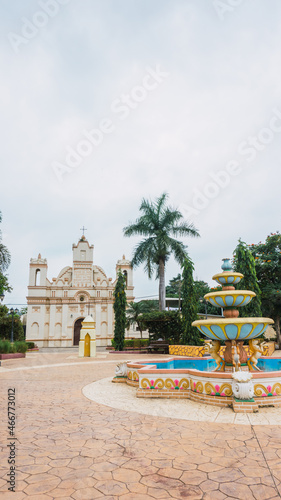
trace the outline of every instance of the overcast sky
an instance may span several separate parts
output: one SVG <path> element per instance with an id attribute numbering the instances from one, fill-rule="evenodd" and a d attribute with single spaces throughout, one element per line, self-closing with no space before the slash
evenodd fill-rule
<path id="1" fill-rule="evenodd" d="M 154 199 L 165 191 L 169 193 L 170 204 L 181 209 L 184 217 L 194 223 L 202 236 L 198 239 L 184 239 L 195 265 L 195 277 L 211 283 L 213 274 L 219 271 L 222 257 L 231 257 L 239 236 L 248 243 L 256 243 L 265 239 L 268 233 L 280 230 L 281 76 L 281 0 L 42 0 L 1 0 L 1 48 L 1 201 L 3 241 L 12 253 L 12 263 L 9 269 L 9 280 L 15 291 L 4 298 L 6 303 L 23 304 L 27 293 L 29 260 L 40 252 L 48 261 L 48 278 L 56 276 L 63 267 L 72 263 L 72 243 L 77 243 L 84 224 L 89 242 L 94 245 L 94 262 L 105 270 L 107 275 L 115 277 L 115 263 L 124 254 L 129 258 L 138 239 L 123 238 L 123 227 L 137 218 L 142 197 Z M 134 275 L 136 298 L 156 294 L 159 286 L 155 280 L 148 280 L 141 267 Z M 167 266 L 167 282 L 180 271 L 172 259 Z"/>

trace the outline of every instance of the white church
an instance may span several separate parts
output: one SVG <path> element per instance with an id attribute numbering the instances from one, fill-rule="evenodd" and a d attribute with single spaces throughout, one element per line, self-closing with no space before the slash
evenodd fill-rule
<path id="1" fill-rule="evenodd" d="M 134 301 L 133 273 L 131 263 L 124 257 L 116 263 L 116 277 L 114 281 L 107 277 L 103 269 L 93 263 L 93 248 L 83 234 L 77 245 L 73 244 L 73 263 L 72 267 L 67 266 L 62 269 L 58 276 L 50 281 L 47 276 L 47 259 L 43 259 L 40 254 L 35 258 L 30 259 L 29 283 L 27 300 L 28 308 L 27 315 L 26 340 L 35 342 L 39 347 L 67 347 L 79 344 L 81 324 L 83 320 L 88 314 L 92 315 L 96 325 L 96 334 L 97 346 L 105 346 L 110 345 L 114 334 L 114 312 L 113 307 L 114 299 L 113 294 L 119 270 L 123 273 L 126 279 L 127 289 L 126 288 L 127 302 Z M 134 335 L 134 331 L 126 332 L 128 336 Z"/>

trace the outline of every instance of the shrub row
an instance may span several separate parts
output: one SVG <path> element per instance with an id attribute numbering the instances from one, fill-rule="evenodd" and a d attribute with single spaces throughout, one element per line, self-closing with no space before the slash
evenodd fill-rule
<path id="1" fill-rule="evenodd" d="M 17 341 L 12 344 L 7 340 L 4 340 L 0 341 L 0 354 L 19 353 L 24 353 L 27 351 L 28 347 L 27 343 L 23 341 Z"/>
<path id="2" fill-rule="evenodd" d="M 136 348 L 140 349 L 141 347 L 145 347 L 149 345 L 149 339 L 143 339 L 135 338 L 133 339 L 126 339 L 124 342 L 124 348 Z M 115 348 L 115 343 L 113 338 L 111 341 L 113 347 Z"/>

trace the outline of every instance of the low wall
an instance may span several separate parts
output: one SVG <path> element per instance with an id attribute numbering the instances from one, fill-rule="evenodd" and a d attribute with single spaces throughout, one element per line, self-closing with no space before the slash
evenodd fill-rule
<path id="1" fill-rule="evenodd" d="M 26 356 L 26 354 L 24 353 L 8 353 L 6 354 L 0 354 L 0 360 L 10 359 L 19 358 L 25 358 Z"/>
<path id="2" fill-rule="evenodd" d="M 193 369 L 157 369 L 155 363 L 163 363 L 163 359 L 153 361 L 148 365 L 143 365 L 142 362 L 127 362 L 127 369 L 127 383 L 138 388 L 137 393 L 137 397 L 146 398 L 190 399 L 207 404 L 224 407 L 225 406 L 232 406 L 235 412 L 247 412 L 258 411 L 258 407 L 267 406 L 281 407 L 281 371 L 269 372 L 252 372 L 252 379 L 254 391 L 254 399 L 249 402 L 235 399 L 232 388 L 233 380 L 231 372 L 203 372 Z M 168 358 L 164 361 L 171 361 L 175 358 Z"/>
<path id="3" fill-rule="evenodd" d="M 174 345 L 169 345 L 169 354 L 176 356 L 197 357 L 202 357 L 206 352 L 204 346 L 196 346 Z M 275 350 L 275 342 L 267 342 L 263 349 L 263 356 L 271 356 Z M 225 346 L 221 346 L 219 353 L 221 357 L 225 351 Z M 250 356 L 249 346 L 245 345 L 244 348 L 247 354 Z"/>

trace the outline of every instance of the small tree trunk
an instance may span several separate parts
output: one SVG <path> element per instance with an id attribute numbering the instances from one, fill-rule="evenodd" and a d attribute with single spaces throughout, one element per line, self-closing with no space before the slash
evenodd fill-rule
<path id="1" fill-rule="evenodd" d="M 138 321 L 137 320 L 137 325 L 139 329 L 141 338 L 142 340 L 142 330 L 141 323 Z"/>
<path id="2" fill-rule="evenodd" d="M 280 325 L 280 318 L 278 315 L 275 319 L 275 325 L 277 340 L 278 347 L 280 350 L 281 346 L 281 342 Z"/>
<path id="3" fill-rule="evenodd" d="M 160 259 L 159 262 L 159 311 L 164 311 L 165 309 L 166 304 L 165 303 L 165 263 L 163 259 Z"/>

